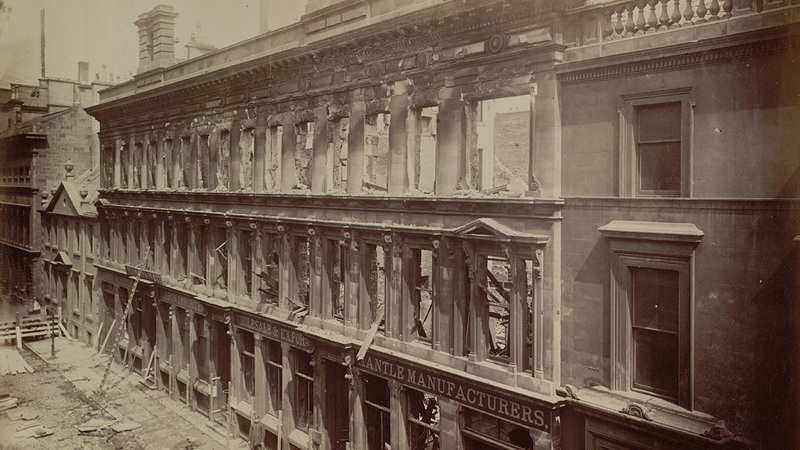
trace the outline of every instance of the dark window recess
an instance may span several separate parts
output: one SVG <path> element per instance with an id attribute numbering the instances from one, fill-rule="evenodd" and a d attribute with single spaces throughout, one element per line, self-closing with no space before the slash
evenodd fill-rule
<path id="1" fill-rule="evenodd" d="M 415 268 L 414 295 L 414 323 L 413 332 L 417 339 L 426 342 L 430 342 L 432 337 L 433 309 L 434 290 L 435 286 L 434 277 L 435 269 L 431 250 L 412 249 L 413 264 Z"/>
<path id="2" fill-rule="evenodd" d="M 246 331 L 240 331 L 240 336 L 241 350 L 240 350 L 242 369 L 243 387 L 246 394 L 248 395 L 249 399 L 253 398 L 255 393 L 254 389 L 255 383 L 255 343 L 253 333 Z"/>
<path id="3" fill-rule="evenodd" d="M 225 228 L 219 227 L 215 229 L 214 251 L 216 263 L 216 270 L 215 274 L 214 287 L 218 289 L 226 289 L 228 284 L 228 246 L 227 229 Z"/>
<path id="4" fill-rule="evenodd" d="M 344 275 L 346 266 L 345 259 L 346 253 L 344 241 L 330 241 L 330 252 L 329 256 L 330 260 L 330 278 L 331 300 L 331 313 L 334 318 L 340 321 L 344 321 Z"/>
<path id="5" fill-rule="evenodd" d="M 279 259 L 280 241 L 276 235 L 263 234 L 262 237 L 262 251 L 263 259 L 260 267 L 255 267 L 255 273 L 259 279 L 259 290 L 261 301 L 272 304 L 277 304 L 279 297 Z"/>
<path id="6" fill-rule="evenodd" d="M 390 404 L 390 393 L 387 380 L 369 375 L 365 375 L 364 380 L 365 398 L 364 402 L 365 406 L 364 410 L 367 433 L 367 446 L 368 450 L 383 450 L 390 448 L 391 442 L 390 417 L 391 417 Z"/>
<path id="7" fill-rule="evenodd" d="M 632 267 L 631 274 L 633 296 L 632 309 L 632 332 L 634 344 L 633 355 L 634 361 L 633 388 L 642 390 L 675 399 L 678 397 L 679 380 L 679 345 L 678 330 L 679 272 L 670 270 Z"/>
<path id="8" fill-rule="evenodd" d="M 488 310 L 489 335 L 487 341 L 489 357 L 503 361 L 509 361 L 509 350 L 510 296 L 511 283 L 510 270 L 510 264 L 506 258 L 487 257 L 485 284 L 481 286 L 485 293 Z"/>
<path id="9" fill-rule="evenodd" d="M 296 377 L 295 382 L 295 413 L 296 427 L 300 429 L 307 429 L 313 425 L 313 411 L 314 407 L 313 392 L 313 369 L 311 365 L 311 356 L 303 351 L 295 351 L 295 358 Z"/>
<path id="10" fill-rule="evenodd" d="M 410 450 L 440 450 L 439 427 L 440 422 L 439 405 L 436 396 L 409 388 L 406 390 L 407 394 L 408 422 L 409 422 L 409 446 Z"/>
<path id="11" fill-rule="evenodd" d="M 464 417 L 465 419 L 463 433 L 465 437 L 466 448 L 471 449 L 497 448 L 526 450 L 533 449 L 533 442 L 529 430 L 518 425 L 511 423 L 471 410 L 466 410 Z"/>
<path id="12" fill-rule="evenodd" d="M 241 292 L 248 295 L 252 294 L 253 255 L 254 243 L 254 232 L 250 230 L 242 230 L 240 234 L 239 251 L 240 266 L 242 271 L 240 279 L 242 286 Z"/>
<path id="13" fill-rule="evenodd" d="M 267 359 L 266 372 L 269 395 L 269 401 L 270 411 L 274 416 L 281 409 L 282 389 L 282 350 L 280 342 L 271 340 L 267 340 Z"/>
<path id="14" fill-rule="evenodd" d="M 681 102 L 674 102 L 661 104 L 640 106 L 636 107 L 636 145 L 638 165 L 638 193 L 644 195 L 679 195 L 681 186 Z"/>

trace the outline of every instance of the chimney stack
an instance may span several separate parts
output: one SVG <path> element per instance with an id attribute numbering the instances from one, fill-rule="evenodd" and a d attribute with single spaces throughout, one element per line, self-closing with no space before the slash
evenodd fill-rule
<path id="1" fill-rule="evenodd" d="M 139 39 L 139 63 L 137 74 L 153 69 L 167 67 L 175 63 L 174 49 L 175 43 L 174 31 L 176 14 L 172 6 L 164 5 L 158 5 L 149 12 L 139 15 L 139 19 L 133 23 L 138 27 Z"/>
<path id="2" fill-rule="evenodd" d="M 89 84 L 89 63 L 85 61 L 80 61 L 78 64 L 78 82 L 81 84 Z"/>

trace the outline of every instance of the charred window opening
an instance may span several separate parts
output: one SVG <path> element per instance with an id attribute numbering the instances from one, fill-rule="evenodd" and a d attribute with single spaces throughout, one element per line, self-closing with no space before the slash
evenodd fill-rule
<path id="1" fill-rule="evenodd" d="M 306 237 L 295 237 L 295 245 L 292 254 L 294 262 L 296 289 L 296 298 L 289 298 L 292 309 L 307 309 L 309 304 L 310 268 L 311 244 L 310 239 Z"/>
<path id="2" fill-rule="evenodd" d="M 181 136 L 179 143 L 179 153 L 178 157 L 179 165 L 179 188 L 185 188 L 192 189 L 196 186 L 191 186 L 192 176 L 192 166 L 197 163 L 190 161 L 191 157 L 190 150 L 191 145 L 190 144 L 191 140 L 190 136 Z"/>
<path id="3" fill-rule="evenodd" d="M 389 142 L 388 135 L 391 117 L 389 113 L 378 113 L 380 114 L 366 116 L 364 134 L 365 142 L 364 165 L 365 163 L 364 185 L 368 191 L 371 190 L 382 192 L 386 192 L 388 188 L 389 154 Z"/>
<path id="4" fill-rule="evenodd" d="M 167 274 L 171 274 L 172 262 L 172 253 L 173 231 L 173 222 L 164 222 L 164 227 L 163 246 L 165 257 L 165 271 Z"/>
<path id="5" fill-rule="evenodd" d="M 157 160 L 156 156 L 157 141 L 153 140 L 148 140 L 146 148 L 146 158 L 147 174 L 146 178 L 147 180 L 145 188 L 155 188 L 156 184 L 156 172 Z"/>
<path id="6" fill-rule="evenodd" d="M 438 107 L 427 107 L 417 111 L 418 117 L 418 131 L 413 138 L 415 151 L 413 156 L 414 164 L 415 186 L 418 191 L 425 193 L 434 193 L 436 172 L 436 145 L 437 127 Z"/>
<path id="7" fill-rule="evenodd" d="M 210 158 L 209 135 L 198 135 L 198 160 L 197 162 L 198 166 L 197 172 L 198 174 L 198 188 L 207 189 L 209 188 L 209 170 Z"/>
<path id="8" fill-rule="evenodd" d="M 307 429 L 313 426 L 314 395 L 313 394 L 314 376 L 311 357 L 308 353 L 299 350 L 294 352 L 295 358 L 295 424 L 297 429 Z"/>
<path id="9" fill-rule="evenodd" d="M 486 271 L 481 288 L 484 293 L 488 310 L 488 320 L 489 332 L 487 338 L 488 354 L 490 358 L 508 362 L 510 357 L 509 339 L 510 321 L 511 266 L 508 259 L 490 256 L 486 260 Z"/>
<path id="10" fill-rule="evenodd" d="M 102 187 L 109 188 L 115 187 L 114 171 L 115 157 L 115 149 L 113 145 L 106 145 L 102 147 L 101 165 L 102 163 Z"/>
<path id="11" fill-rule="evenodd" d="M 265 177 L 264 175 L 265 190 L 270 191 L 280 190 L 281 170 L 281 147 L 283 131 L 283 126 L 275 126 L 268 129 L 267 144 L 265 159 Z"/>
<path id="12" fill-rule="evenodd" d="M 241 363 L 242 369 L 241 373 L 242 379 L 242 394 L 246 394 L 245 401 L 251 402 L 255 394 L 255 341 L 253 333 L 241 330 L 239 336 L 241 346 L 240 353 Z"/>
<path id="13" fill-rule="evenodd" d="M 124 220 L 120 222 L 120 229 L 118 243 L 118 255 L 119 257 L 117 261 L 122 264 L 127 263 L 128 259 L 127 239 L 128 237 L 128 222 Z M 66 242 L 61 243 L 62 248 L 65 246 Z M 62 224 L 62 230 L 63 228 L 63 222 Z M 62 233 L 63 236 L 65 233 Z"/>
<path id="14" fill-rule="evenodd" d="M 240 136 L 239 145 L 240 151 L 239 178 L 240 182 L 239 186 L 246 191 L 253 191 L 254 186 L 253 167 L 255 147 L 255 128 L 249 128 L 243 130 Z"/>
<path id="15" fill-rule="evenodd" d="M 313 148 L 314 122 L 303 122 L 295 126 L 296 137 L 295 156 L 294 160 L 295 166 L 295 180 L 293 188 L 302 190 L 308 189 L 311 185 L 313 154 Z"/>
<path id="16" fill-rule="evenodd" d="M 331 240 L 328 245 L 329 249 L 328 257 L 329 259 L 326 265 L 329 270 L 330 298 L 331 304 L 330 306 L 331 316 L 340 322 L 344 322 L 345 285 L 346 258 L 346 243 L 342 240 Z"/>
<path id="17" fill-rule="evenodd" d="M 261 301 L 271 304 L 277 304 L 279 300 L 279 282 L 280 278 L 279 269 L 280 241 L 278 236 L 270 234 L 262 234 L 261 242 L 262 250 L 262 256 L 261 267 L 254 270 L 259 279 L 259 291 Z"/>
<path id="18" fill-rule="evenodd" d="M 239 266 L 241 270 L 239 279 L 240 285 L 240 292 L 248 295 L 252 295 L 253 263 L 254 239 L 254 232 L 251 230 L 240 230 L 239 248 L 238 250 Z"/>
<path id="19" fill-rule="evenodd" d="M 188 254 L 189 230 L 188 224 L 182 223 L 177 226 L 177 249 L 175 263 L 176 275 L 176 279 L 180 281 L 184 280 L 187 276 Z"/>
<path id="20" fill-rule="evenodd" d="M 164 147 L 162 155 L 162 161 L 166 178 L 166 187 L 170 189 L 177 189 L 173 168 L 173 139 L 165 139 L 164 143 Z"/>
<path id="21" fill-rule="evenodd" d="M 228 236 L 227 229 L 223 227 L 216 227 L 214 230 L 214 245 L 215 275 L 213 285 L 215 289 L 227 289 L 228 283 Z"/>
<path id="22" fill-rule="evenodd" d="M 364 375 L 363 379 L 365 395 L 364 404 L 364 409 L 367 432 L 367 446 L 368 450 L 384 450 L 391 447 L 391 429 L 390 390 L 387 380 L 370 375 Z"/>
<path id="23" fill-rule="evenodd" d="M 230 130 L 224 129 L 220 133 L 220 143 L 218 148 L 217 171 L 217 189 L 225 190 L 229 189 L 230 165 L 230 155 L 231 143 Z"/>
<path id="24" fill-rule="evenodd" d="M 365 257 L 367 265 L 366 277 L 367 287 L 367 292 L 369 297 L 370 321 L 370 325 L 380 321 L 378 329 L 379 333 L 385 333 L 385 324 L 384 315 L 386 287 L 385 260 L 384 250 L 382 246 L 373 244 L 367 244 Z"/>
<path id="25" fill-rule="evenodd" d="M 155 220 L 150 220 L 146 222 L 146 231 L 147 235 L 146 238 L 147 246 L 149 246 L 149 251 L 147 254 L 147 263 L 146 268 L 150 270 L 155 270 L 156 239 L 155 239 L 157 224 Z"/>
<path id="26" fill-rule="evenodd" d="M 476 130 L 477 134 L 474 163 L 471 168 L 473 180 L 480 181 L 474 184 L 482 190 L 492 193 L 503 191 L 514 193 L 522 193 L 528 190 L 528 175 L 530 159 L 530 114 L 530 95 L 516 96 L 478 101 L 476 105 Z"/>
<path id="27" fill-rule="evenodd" d="M 329 174 L 332 181 L 331 186 L 333 190 L 342 190 L 346 188 L 347 182 L 347 162 L 348 158 L 349 118 L 342 118 L 338 120 L 328 121 L 329 133 L 332 151 L 328 152 L 329 157 L 328 166 L 332 172 Z"/>
<path id="28" fill-rule="evenodd" d="M 142 159 L 143 151 L 143 146 L 142 142 L 136 142 L 133 146 L 133 175 L 132 186 L 134 189 L 138 189 L 142 188 L 141 181 L 141 172 L 143 157 Z"/>
<path id="29" fill-rule="evenodd" d="M 281 409 L 282 393 L 283 389 L 282 382 L 283 360 L 281 343 L 267 338 L 266 343 L 267 356 L 266 361 L 266 373 L 267 389 L 269 397 L 268 402 L 269 413 L 276 416 Z"/>
<path id="30" fill-rule="evenodd" d="M 433 306 L 436 284 L 434 276 L 435 272 L 433 254 L 431 250 L 412 249 L 412 254 L 414 269 L 414 291 L 413 295 L 414 321 L 412 332 L 416 339 L 425 342 L 431 342 L 432 338 L 433 310 Z"/>
<path id="31" fill-rule="evenodd" d="M 128 170 L 130 163 L 130 144 L 123 141 L 120 148 L 120 188 L 129 188 Z"/>
<path id="32" fill-rule="evenodd" d="M 195 229 L 194 244 L 195 248 L 194 257 L 195 264 L 191 274 L 192 285 L 204 285 L 206 282 L 206 253 L 207 228 L 204 226 L 200 226 Z"/>
<path id="33" fill-rule="evenodd" d="M 438 400 L 436 396 L 413 389 L 407 387 L 406 394 L 409 429 L 409 450 L 440 450 L 439 430 L 440 417 Z"/>

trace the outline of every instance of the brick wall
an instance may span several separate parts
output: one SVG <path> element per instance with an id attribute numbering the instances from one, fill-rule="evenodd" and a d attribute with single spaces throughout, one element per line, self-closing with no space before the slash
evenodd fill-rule
<path id="1" fill-rule="evenodd" d="M 76 177 L 99 163 L 99 146 L 97 138 L 92 129 L 93 118 L 81 109 L 74 109 L 66 113 L 37 125 L 37 131 L 48 134 L 48 148 L 40 153 L 38 161 L 39 170 L 38 175 L 40 188 L 49 190 L 55 188 L 59 182 L 65 180 L 66 172 L 64 166 L 70 158 L 74 166 L 72 172 Z"/>

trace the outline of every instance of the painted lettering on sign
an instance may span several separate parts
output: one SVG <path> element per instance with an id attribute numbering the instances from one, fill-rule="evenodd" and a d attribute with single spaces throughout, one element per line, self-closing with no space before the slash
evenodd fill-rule
<path id="1" fill-rule="evenodd" d="M 297 331 L 274 322 L 263 319 L 241 315 L 237 315 L 235 321 L 237 326 L 256 333 L 265 337 L 287 343 L 295 347 L 306 349 L 310 348 L 311 344 L 303 333 Z"/>
<path id="2" fill-rule="evenodd" d="M 157 294 L 159 299 L 166 302 L 201 315 L 206 315 L 207 311 L 206 307 L 195 299 L 191 297 L 184 296 L 171 291 L 160 289 Z"/>
<path id="3" fill-rule="evenodd" d="M 490 392 L 475 385 L 470 384 L 464 380 L 448 378 L 426 368 L 414 367 L 399 362 L 387 360 L 373 355 L 367 355 L 364 360 L 359 363 L 359 368 L 378 375 L 391 378 L 408 386 L 457 401 L 472 408 L 502 417 L 521 425 L 549 432 L 551 417 L 551 410 L 520 397 L 498 392 Z"/>
<path id="4" fill-rule="evenodd" d="M 126 273 L 130 276 L 138 276 L 142 279 L 150 281 L 157 284 L 163 284 L 162 281 L 161 275 L 141 269 L 136 268 L 126 265 Z"/>

